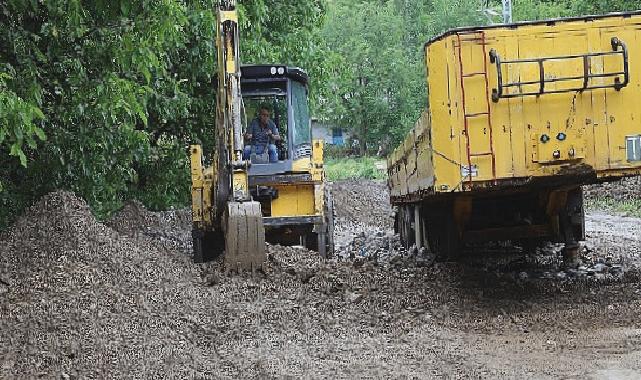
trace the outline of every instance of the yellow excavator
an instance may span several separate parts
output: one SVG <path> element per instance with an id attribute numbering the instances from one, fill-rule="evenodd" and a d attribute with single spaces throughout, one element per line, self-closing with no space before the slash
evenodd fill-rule
<path id="1" fill-rule="evenodd" d="M 235 0 L 219 1 L 217 15 L 218 87 L 214 146 L 209 165 L 204 164 L 205 155 L 200 145 L 191 145 L 192 209 L 194 262 L 201 263 L 215 258 L 224 253 L 225 270 L 238 271 L 255 271 L 266 261 L 265 242 L 304 246 L 317 251 L 324 257 L 333 254 L 333 203 L 325 185 L 323 161 L 323 141 L 313 141 L 308 106 L 308 77 L 303 69 L 281 65 L 251 65 L 241 66 L 239 56 L 239 31 Z M 273 142 L 276 148 L 275 157 L 267 159 L 265 154 L 244 154 L 248 119 L 266 107 L 270 110 L 280 139 Z"/>

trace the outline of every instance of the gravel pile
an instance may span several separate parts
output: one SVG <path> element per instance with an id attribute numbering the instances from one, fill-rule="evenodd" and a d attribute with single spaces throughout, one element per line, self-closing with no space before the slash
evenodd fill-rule
<path id="1" fill-rule="evenodd" d="M 340 223 L 352 223 L 371 226 L 377 226 L 383 228 L 392 228 L 394 215 L 389 200 L 389 193 L 385 181 L 341 181 L 331 184 L 331 190 L 334 198 L 335 210 L 335 214 Z"/>
<path id="2" fill-rule="evenodd" d="M 385 181 L 342 181 L 333 183 L 330 187 L 333 195 L 335 208 L 335 236 L 336 256 L 343 258 L 352 258 L 363 257 L 386 260 L 394 256 L 406 254 L 398 236 L 393 231 L 393 221 L 394 213 L 389 201 L 389 194 Z"/>
<path id="3" fill-rule="evenodd" d="M 481 266 L 471 262 L 433 264 L 424 252 L 405 252 L 392 232 L 391 210 L 383 182 L 347 182 L 333 184 L 338 234 L 342 234 L 340 259 L 325 261 L 302 247 L 267 246 L 268 264 L 259 277 L 228 276 L 219 270 L 219 262 L 195 266 L 184 252 L 191 240 L 189 218 L 181 211 L 154 214 L 135 204 L 129 205 L 105 225 L 95 220 L 85 202 L 69 193 L 57 192 L 46 196 L 0 236 L 0 378 L 265 378 L 587 378 L 603 369 L 637 370 L 641 361 L 641 341 L 630 334 L 639 329 L 638 312 L 641 302 L 641 279 L 637 271 L 628 271 L 620 280 L 605 282 L 534 280 L 517 276 L 530 264 L 512 263 L 510 267 Z M 595 266 L 606 251 L 615 263 L 624 258 L 632 262 L 639 253 L 639 219 L 605 215 L 589 218 L 588 227 Z M 623 344 L 627 351 L 615 351 Z"/>
<path id="4" fill-rule="evenodd" d="M 634 177 L 621 180 L 621 181 L 610 182 L 598 185 L 584 186 L 584 194 L 587 200 L 598 200 L 606 198 L 618 201 L 641 200 L 641 177 Z"/>
<path id="5" fill-rule="evenodd" d="M 201 266 L 192 265 L 187 256 L 167 248 L 147 232 L 154 229 L 174 228 L 138 206 L 127 208 L 108 223 L 122 232 L 100 223 L 94 218 L 85 202 L 70 193 L 57 192 L 48 195 L 26 212 L 13 227 L 0 236 L 0 276 L 2 280 L 0 314 L 0 378 L 31 377 L 60 378 L 257 378 L 291 376 L 300 377 L 313 373 L 320 377 L 334 377 L 337 365 L 342 367 L 342 377 L 349 377 L 385 363 L 377 372 L 388 375 L 397 370 L 394 357 L 384 358 L 389 350 L 401 356 L 404 346 L 387 349 L 388 332 L 413 321 L 423 312 L 391 314 L 409 307 L 417 308 L 431 298 L 422 287 L 421 272 L 382 272 L 369 262 L 322 262 L 317 254 L 298 247 L 268 246 L 269 262 L 261 278 L 228 277 L 218 270 L 218 263 Z M 388 297 L 400 288 L 418 288 L 404 297 Z M 435 371 L 437 362 L 427 362 L 421 366 Z"/>
<path id="6" fill-rule="evenodd" d="M 85 202 L 68 192 L 55 192 L 46 196 L 28 210 L 13 227 L 0 236 L 0 275 L 8 285 L 0 305 L 0 332 L 2 367 L 1 377 L 36 376 L 67 378 L 89 377 L 100 378 L 122 374 L 159 376 L 163 374 L 194 375 L 193 367 L 183 365 L 205 355 L 196 344 L 197 338 L 181 322 L 193 307 L 198 295 L 194 293 L 194 284 L 200 277 L 196 267 L 190 265 L 187 258 L 169 253 L 143 241 L 131 239 L 96 221 Z"/>
<path id="7" fill-rule="evenodd" d="M 346 246 L 342 246 L 339 252 L 342 257 L 354 258 L 363 257 L 377 259 L 388 259 L 396 255 L 404 253 L 404 248 L 400 240 L 399 236 L 390 231 L 386 231 L 382 229 L 376 230 L 374 227 L 369 230 L 354 234 L 353 238 Z"/>
<path id="8" fill-rule="evenodd" d="M 156 242 L 160 242 L 166 248 L 179 250 L 189 255 L 192 251 L 191 230 L 191 211 L 188 209 L 159 212 L 152 212 L 146 209 L 144 205 L 138 201 L 130 201 L 118 212 L 113 215 L 105 224 L 122 234 L 132 237 L 141 238 L 149 238 Z"/>

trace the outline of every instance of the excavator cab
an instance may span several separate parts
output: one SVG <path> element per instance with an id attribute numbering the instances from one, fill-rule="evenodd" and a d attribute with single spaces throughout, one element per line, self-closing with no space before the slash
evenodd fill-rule
<path id="1" fill-rule="evenodd" d="M 253 154 L 248 173 L 249 190 L 253 200 L 260 202 L 268 242 L 290 245 L 302 245 L 319 252 L 324 256 L 333 253 L 333 214 L 330 194 L 326 194 L 324 183 L 323 158 L 323 140 L 313 141 L 308 103 L 308 74 L 300 68 L 281 65 L 243 65 L 241 69 L 241 88 L 247 127 L 256 118 L 261 108 L 266 107 L 270 110 L 271 118 L 278 130 L 281 140 L 275 143 L 278 157 L 277 162 L 267 162 L 264 157 L 257 159 Z"/>
<path id="2" fill-rule="evenodd" d="M 312 141 L 307 95 L 308 76 L 302 69 L 280 65 L 240 65 L 238 17 L 235 0 L 227 0 L 218 2 L 216 42 L 218 60 L 215 139 L 210 163 L 206 163 L 202 145 L 190 145 L 193 249 L 195 262 L 205 262 L 224 252 L 224 267 L 229 271 L 255 271 L 261 268 L 267 259 L 265 241 L 280 243 L 303 244 L 325 256 L 332 253 L 333 214 L 330 194 L 325 191 L 323 161 L 323 141 Z M 254 117 L 264 103 L 272 103 L 279 136 L 283 136 L 277 152 L 266 143 L 272 158 L 248 160 L 243 134 L 246 130 L 247 116 Z M 268 140 L 261 130 L 260 141 Z"/>
<path id="3" fill-rule="evenodd" d="M 302 69 L 283 66 L 269 65 L 246 65 L 241 67 L 241 86 L 247 127 L 256 119 L 261 108 L 267 107 L 271 114 L 271 119 L 277 127 L 281 140 L 275 142 L 279 161 L 275 163 L 266 163 L 261 161 L 253 161 L 248 175 L 261 175 L 283 173 L 294 171 L 294 161 L 311 159 L 312 144 L 311 128 L 308 105 L 308 76 Z"/>

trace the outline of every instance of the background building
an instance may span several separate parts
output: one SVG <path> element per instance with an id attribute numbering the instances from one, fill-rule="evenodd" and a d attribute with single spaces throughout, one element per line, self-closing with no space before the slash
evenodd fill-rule
<path id="1" fill-rule="evenodd" d="M 341 128 L 336 126 L 325 123 L 323 121 L 316 119 L 312 119 L 312 131 L 314 139 L 323 139 L 326 144 L 333 145 L 341 146 L 346 144 L 350 136 L 348 132 Z"/>

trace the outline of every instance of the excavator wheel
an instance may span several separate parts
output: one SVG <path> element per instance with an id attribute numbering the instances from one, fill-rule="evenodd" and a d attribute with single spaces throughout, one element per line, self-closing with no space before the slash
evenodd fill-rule
<path id="1" fill-rule="evenodd" d="M 229 202 L 227 208 L 225 235 L 225 269 L 229 272 L 250 272 L 254 273 L 257 269 L 261 268 L 266 261 L 265 242 L 265 231 L 262 216 L 260 202 Z"/>

